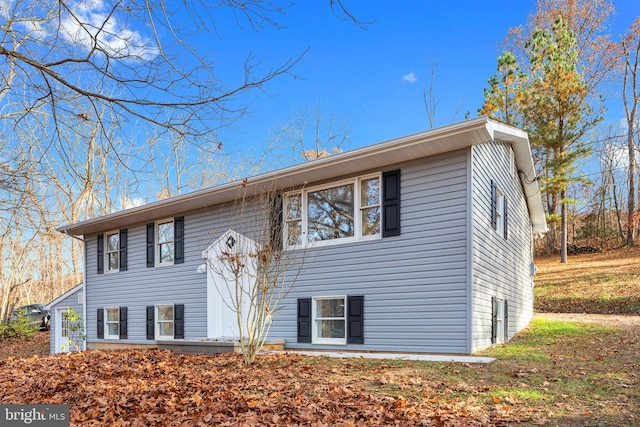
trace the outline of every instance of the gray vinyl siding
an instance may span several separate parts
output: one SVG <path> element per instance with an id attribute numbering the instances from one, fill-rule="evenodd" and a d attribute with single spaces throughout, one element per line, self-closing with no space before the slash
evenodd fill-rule
<path id="1" fill-rule="evenodd" d="M 467 265 L 467 185 L 468 156 L 466 150 L 385 168 L 385 170 L 401 168 L 401 236 L 328 246 L 310 251 L 307 264 L 284 302 L 280 315 L 274 318 L 269 337 L 285 338 L 287 348 L 450 353 L 465 353 L 467 349 Z M 350 296 L 364 296 L 364 344 L 343 346 L 297 343 L 297 299 L 327 296 Z"/>
<path id="2" fill-rule="evenodd" d="M 467 353 L 487 345 L 491 327 L 491 296 L 503 297 L 509 301 L 511 335 L 528 321 L 532 311 L 529 240 L 530 232 L 527 212 L 518 178 L 509 175 L 508 145 L 496 143 L 385 167 L 384 171 L 401 169 L 401 236 L 326 246 L 308 251 L 307 261 L 273 321 L 269 338 L 285 338 L 287 348 L 449 353 Z M 146 306 L 162 304 L 185 304 L 185 339 L 201 339 L 207 336 L 207 274 L 197 273 L 198 266 L 206 263 L 201 253 L 230 228 L 255 239 L 252 218 L 264 218 L 265 212 L 250 204 L 242 214 L 231 206 L 218 206 L 184 213 L 184 263 L 163 267 L 146 268 L 146 222 L 128 226 L 128 254 L 127 271 L 97 274 L 96 235 L 86 236 L 86 287 L 88 344 L 110 340 L 97 340 L 96 309 L 107 307 L 128 307 L 128 338 L 112 341 L 125 344 L 153 344 L 153 340 L 146 340 Z M 364 343 L 341 346 L 297 343 L 297 299 L 324 296 L 364 296 Z M 490 179 L 496 180 L 509 199 L 509 239 L 505 241 L 490 227 Z M 290 271 L 287 276 L 290 280 L 298 272 Z"/>
<path id="3" fill-rule="evenodd" d="M 83 292 L 83 287 L 80 285 L 75 288 L 69 294 L 59 301 L 55 302 L 55 304 L 50 306 L 50 353 L 52 354 L 56 353 L 56 349 L 57 317 L 57 309 L 62 308 L 72 308 L 79 316 L 83 317 L 83 304 L 78 302 L 79 295 Z"/>
<path id="4" fill-rule="evenodd" d="M 492 317 L 491 300 L 492 296 L 508 301 L 509 330 L 507 340 L 529 323 L 533 314 L 533 282 L 530 276 L 530 266 L 532 261 L 531 244 L 531 227 L 526 203 L 519 177 L 510 174 L 510 144 L 495 142 L 472 147 L 473 180 L 472 297 L 472 351 L 476 351 L 491 345 L 491 329 Z M 493 179 L 508 201 L 508 236 L 506 240 L 491 227 L 491 183 Z"/>
<path id="5" fill-rule="evenodd" d="M 151 344 L 155 341 L 146 339 L 146 306 L 165 304 L 184 304 L 185 308 L 184 331 L 186 339 L 203 338 L 207 336 L 207 275 L 196 271 L 199 265 L 206 264 L 206 260 L 202 258 L 202 251 L 229 228 L 228 216 L 230 209 L 225 207 L 217 207 L 210 209 L 184 213 L 184 263 L 166 266 L 146 267 L 146 223 L 135 224 L 128 227 L 128 255 L 127 270 L 111 273 L 97 274 L 97 236 L 93 235 L 86 238 L 87 251 L 87 327 L 88 343 L 97 342 L 116 342 L 124 344 Z M 97 339 L 97 309 L 107 307 L 127 307 L 128 315 L 128 338 L 117 340 Z"/>

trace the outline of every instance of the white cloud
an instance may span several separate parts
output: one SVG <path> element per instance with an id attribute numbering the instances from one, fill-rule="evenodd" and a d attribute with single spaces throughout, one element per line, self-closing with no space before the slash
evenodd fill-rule
<path id="1" fill-rule="evenodd" d="M 144 205 L 146 203 L 144 199 L 140 198 L 131 198 L 125 197 L 122 201 L 122 209 L 128 209 Z"/>
<path id="2" fill-rule="evenodd" d="M 407 74 L 402 77 L 402 80 L 409 82 L 411 84 L 415 83 L 418 79 L 414 72 L 410 72 L 412 73 Z"/>
<path id="3" fill-rule="evenodd" d="M 113 57 L 149 60 L 159 54 L 158 48 L 151 39 L 130 28 L 124 27 L 109 7 L 101 1 L 85 0 L 80 0 L 77 4 L 70 6 L 75 15 L 65 17 L 61 22 L 62 35 L 69 41 L 77 44 L 88 50 L 93 49 L 95 42 L 99 49 L 103 50 Z"/>

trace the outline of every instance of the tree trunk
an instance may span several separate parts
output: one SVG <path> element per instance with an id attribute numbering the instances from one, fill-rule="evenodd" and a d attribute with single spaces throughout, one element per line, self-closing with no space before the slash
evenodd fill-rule
<path id="1" fill-rule="evenodd" d="M 560 263 L 567 263 L 567 246 L 568 226 L 567 222 L 568 218 L 568 207 L 565 201 L 566 193 L 563 189 L 560 194 L 561 202 L 560 201 L 561 209 L 561 231 L 560 254 Z"/>

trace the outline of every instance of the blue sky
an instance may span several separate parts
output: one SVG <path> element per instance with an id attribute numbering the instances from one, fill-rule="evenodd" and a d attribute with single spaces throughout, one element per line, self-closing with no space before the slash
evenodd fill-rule
<path id="1" fill-rule="evenodd" d="M 219 134 L 227 147 L 244 151 L 249 146 L 255 149 L 264 146 L 272 131 L 294 114 L 318 105 L 325 114 L 346 120 L 351 128 L 349 142 L 342 147 L 350 149 L 428 129 L 429 125 L 423 101 L 423 91 L 429 88 L 433 61 L 437 61 L 434 90 L 438 104 L 435 117 L 435 127 L 462 120 L 467 110 L 474 118 L 483 100 L 482 92 L 487 80 L 495 72 L 497 55 L 509 27 L 526 24 L 527 15 L 535 10 L 536 0 L 450 1 L 365 1 L 345 0 L 345 4 L 361 21 L 375 21 L 364 30 L 347 21 L 336 19 L 326 1 L 315 0 L 294 5 L 279 19 L 285 28 L 277 30 L 270 27 L 255 33 L 246 24 L 241 32 L 230 19 L 218 26 L 218 35 L 207 34 L 202 44 L 212 49 L 217 75 L 224 81 L 238 81 L 241 64 L 248 52 L 253 52 L 264 67 L 275 66 L 309 48 L 307 55 L 292 71 L 297 77 L 281 77 L 265 86 L 266 93 L 255 93 L 250 109 L 251 114 Z M 639 0 L 613 0 L 617 13 L 612 30 L 614 38 L 624 32 L 640 12 Z M 610 115 L 620 110 L 611 98 Z"/>

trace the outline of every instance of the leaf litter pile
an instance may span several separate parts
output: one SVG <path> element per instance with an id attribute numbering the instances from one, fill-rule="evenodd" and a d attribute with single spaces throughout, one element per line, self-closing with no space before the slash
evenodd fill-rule
<path id="1" fill-rule="evenodd" d="M 323 366 L 324 358 L 307 358 L 297 355 L 276 354 L 261 356 L 258 363 L 250 368 L 242 367 L 240 355 L 234 354 L 210 355 L 189 355 L 157 350 L 125 350 L 121 351 L 92 351 L 29 359 L 12 358 L 0 362 L 0 403 L 43 404 L 70 404 L 71 425 L 344 425 L 375 425 L 476 426 L 500 424 L 499 414 L 488 414 L 480 407 L 449 404 L 430 399 L 369 392 L 366 386 L 371 380 L 366 376 L 345 377 L 335 365 Z M 381 377 L 379 384 L 389 383 L 389 379 Z"/>

